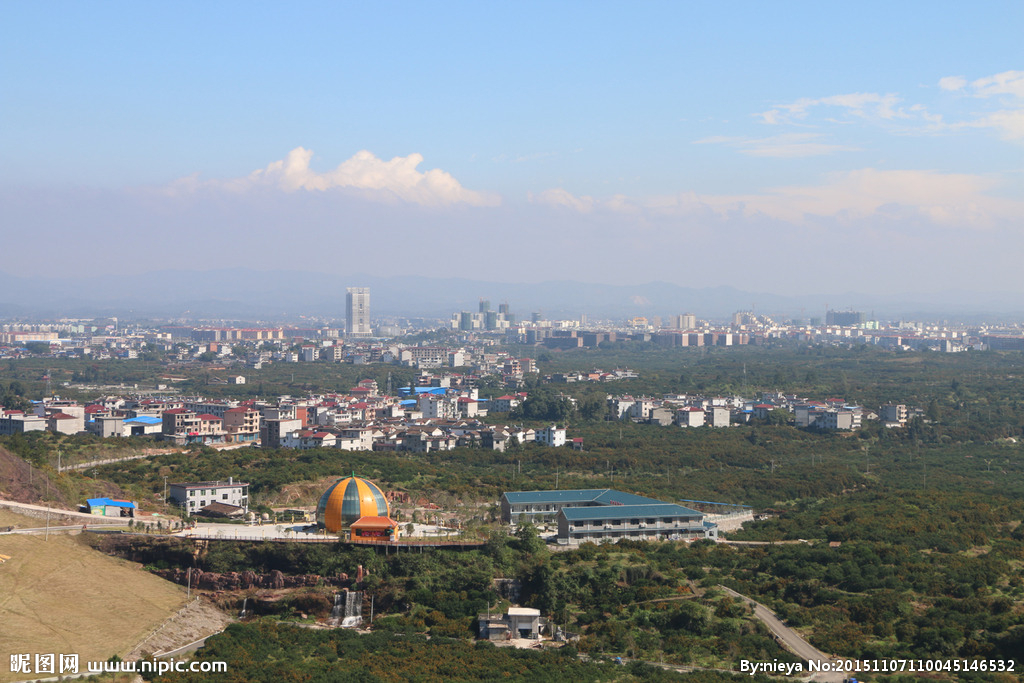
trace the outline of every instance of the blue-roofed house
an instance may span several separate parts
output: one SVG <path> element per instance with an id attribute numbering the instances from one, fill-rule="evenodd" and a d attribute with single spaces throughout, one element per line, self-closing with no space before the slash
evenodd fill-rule
<path id="1" fill-rule="evenodd" d="M 124 419 L 124 436 L 138 436 L 150 434 L 160 434 L 162 430 L 162 418 L 157 416 L 139 415 L 135 417 Z"/>
<path id="2" fill-rule="evenodd" d="M 137 507 L 135 503 L 129 501 L 114 499 L 108 497 L 87 499 L 87 513 L 93 515 L 111 517 L 133 517 Z"/>

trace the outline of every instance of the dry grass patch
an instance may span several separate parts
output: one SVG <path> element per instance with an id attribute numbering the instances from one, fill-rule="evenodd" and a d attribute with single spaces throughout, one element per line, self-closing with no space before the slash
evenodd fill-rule
<path id="1" fill-rule="evenodd" d="M 17 528 L 34 528 L 40 526 L 45 526 L 45 520 L 40 520 L 29 516 L 16 513 L 9 508 L 0 506 L 0 527 L 6 528 L 8 526 L 13 526 Z M 1 545 L 4 540 L 0 540 Z"/>
<path id="2" fill-rule="evenodd" d="M 0 554 L 12 556 L 0 569 L 0 652 L 6 659 L 8 654 L 79 654 L 82 669 L 85 661 L 104 660 L 115 654 L 122 656 L 185 603 L 184 589 L 150 574 L 136 565 L 95 551 L 73 537 L 51 535 L 47 542 L 42 536 L 0 535 Z M 0 682 L 24 678 L 24 674 L 11 674 L 8 666 L 0 666 Z"/>

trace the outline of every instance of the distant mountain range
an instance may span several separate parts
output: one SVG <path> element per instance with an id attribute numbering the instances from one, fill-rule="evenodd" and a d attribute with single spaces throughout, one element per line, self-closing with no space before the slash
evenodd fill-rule
<path id="1" fill-rule="evenodd" d="M 741 290 L 730 286 L 691 288 L 658 281 L 634 285 L 591 284 L 569 281 L 505 283 L 413 275 L 382 276 L 361 274 L 341 275 L 289 270 L 259 271 L 242 267 L 209 271 L 163 270 L 141 275 L 99 274 L 82 278 L 20 277 L 0 273 L 0 317 L 37 318 L 116 316 L 126 319 L 147 317 L 278 321 L 299 319 L 304 316 L 344 319 L 346 286 L 370 286 L 372 317 L 446 318 L 460 310 L 477 311 L 480 298 L 489 300 L 493 310 L 506 301 L 520 321 L 539 311 L 547 319 L 579 318 L 583 313 L 591 320 L 662 316 L 692 313 L 703 319 L 728 319 L 735 311 L 750 310 L 781 320 L 823 317 L 827 306 L 837 310 L 854 309 L 879 319 L 992 321 L 1024 319 L 1024 299 L 1018 294 L 946 290 L 922 294 L 894 293 L 890 296 L 834 291 L 809 283 L 806 294 L 791 296 Z"/>

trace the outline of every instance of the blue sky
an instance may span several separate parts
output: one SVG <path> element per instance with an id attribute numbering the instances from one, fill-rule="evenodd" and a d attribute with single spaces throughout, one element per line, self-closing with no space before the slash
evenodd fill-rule
<path id="1" fill-rule="evenodd" d="M 924 290 L 952 275 L 967 288 L 1024 290 L 1016 262 L 1024 251 L 1024 50 L 1020 46 L 1022 2 L 453 3 L 65 3 L 0 2 L 0 201 L 8 244 L 27 247 L 44 233 L 53 265 L 74 275 L 116 269 L 138 272 L 185 264 L 201 269 L 243 264 L 256 268 L 300 267 L 341 274 L 393 268 L 403 255 L 447 254 L 447 274 L 509 281 L 566 278 L 605 282 L 671 281 L 690 286 L 729 284 L 788 294 L 825 279 L 841 280 L 844 291 Z M 0 270 L 30 276 L 31 262 L 4 262 Z"/>

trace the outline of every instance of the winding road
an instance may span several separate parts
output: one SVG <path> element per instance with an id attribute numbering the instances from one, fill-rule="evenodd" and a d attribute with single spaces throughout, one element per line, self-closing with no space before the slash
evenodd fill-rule
<path id="1" fill-rule="evenodd" d="M 718 587 L 731 596 L 742 600 L 754 606 L 754 616 L 761 620 L 777 638 L 782 645 L 806 662 L 812 661 L 829 662 L 836 662 L 835 658 L 815 648 L 794 630 L 788 627 L 769 609 L 760 603 L 727 587 L 719 585 Z M 830 672 L 816 672 L 803 680 L 840 683 L 846 678 L 845 674 Z"/>

